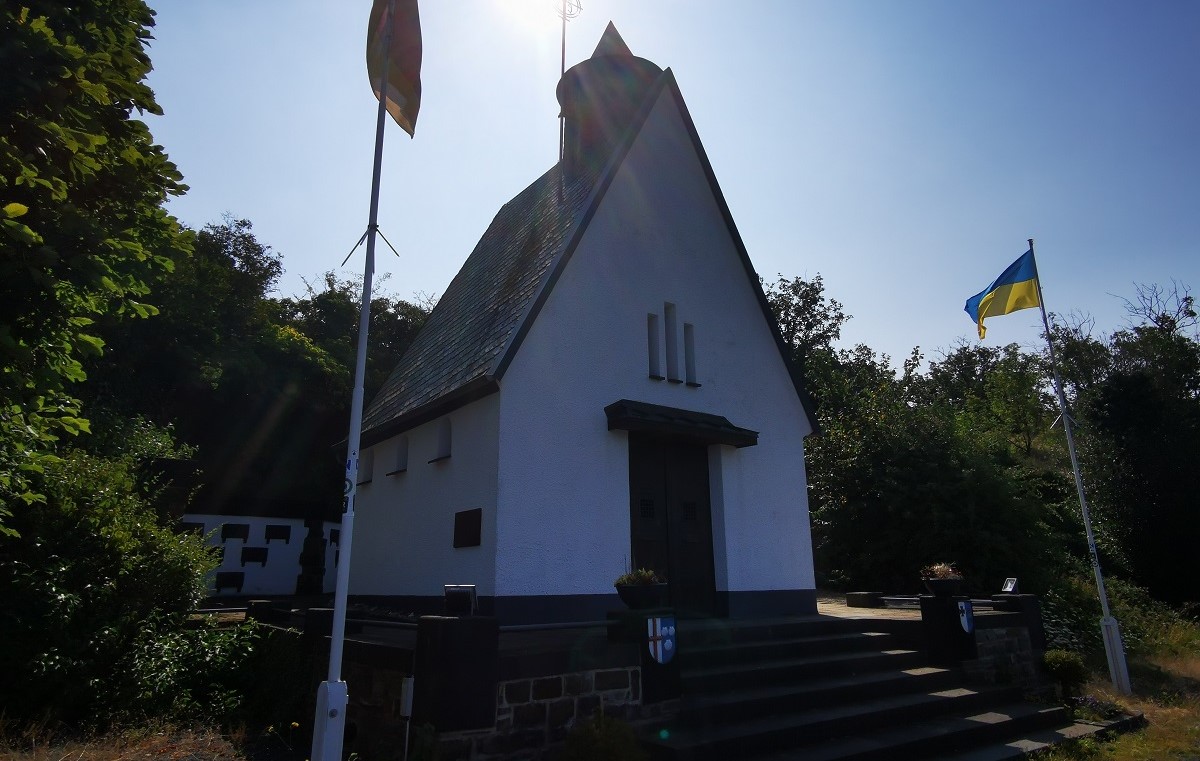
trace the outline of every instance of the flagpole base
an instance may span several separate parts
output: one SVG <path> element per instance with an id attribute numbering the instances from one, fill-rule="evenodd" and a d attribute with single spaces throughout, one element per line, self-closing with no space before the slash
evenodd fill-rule
<path id="1" fill-rule="evenodd" d="M 1101 618 L 1101 627 L 1111 680 L 1115 689 L 1123 695 L 1130 695 L 1132 691 L 1122 638 L 1117 620 L 1111 616 Z"/>
<path id="2" fill-rule="evenodd" d="M 342 755 L 346 710 L 348 703 L 348 693 L 346 681 L 331 682 L 326 680 L 319 686 L 316 697 L 316 707 L 310 761 L 341 761 Z"/>

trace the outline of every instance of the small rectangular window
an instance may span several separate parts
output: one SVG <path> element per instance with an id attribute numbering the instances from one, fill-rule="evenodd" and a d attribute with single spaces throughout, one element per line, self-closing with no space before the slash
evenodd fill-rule
<path id="1" fill-rule="evenodd" d="M 233 589 L 240 595 L 243 589 L 245 576 L 244 572 L 217 572 L 215 575 L 215 590 L 218 594 L 224 589 Z"/>
<path id="2" fill-rule="evenodd" d="M 291 526 L 282 524 L 267 524 L 265 528 L 265 540 L 268 545 L 274 540 L 281 540 L 286 544 L 290 544 Z"/>
<path id="3" fill-rule="evenodd" d="M 474 509 L 465 511 L 455 512 L 454 527 L 453 548 L 459 548 L 481 546 L 482 509 Z"/>
<path id="4" fill-rule="evenodd" d="M 241 551 L 240 561 L 241 567 L 245 567 L 249 563 L 256 563 L 265 568 L 269 552 L 268 548 L 264 547 L 243 547 Z"/>
<path id="5" fill-rule="evenodd" d="M 226 541 L 232 538 L 241 540 L 244 542 L 248 541 L 249 533 L 249 524 L 245 523 L 225 523 L 222 525 L 221 536 L 222 541 Z"/>

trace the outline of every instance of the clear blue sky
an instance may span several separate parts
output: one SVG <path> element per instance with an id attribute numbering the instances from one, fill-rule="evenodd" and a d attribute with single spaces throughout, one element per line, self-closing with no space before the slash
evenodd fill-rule
<path id="1" fill-rule="evenodd" d="M 823 275 L 828 292 L 852 314 L 843 343 L 862 342 L 899 360 L 918 344 L 930 359 L 962 337 L 977 340 L 962 304 L 1022 253 L 1033 236 L 1048 306 L 1054 312 L 1092 314 L 1099 332 L 1120 328 L 1134 283 L 1184 283 L 1200 290 L 1200 1 L 1012 0 L 1006 2 L 810 0 L 583 0 L 583 14 L 568 24 L 567 66 L 588 57 L 611 19 L 635 54 L 673 69 L 755 267 L 764 278 Z M 259 239 L 283 254 L 286 273 L 279 289 L 286 296 L 340 263 L 366 226 L 376 102 L 366 77 L 364 55 L 369 0 L 148 0 L 158 14 L 150 82 L 166 115 L 147 120 L 192 189 L 170 208 L 185 223 L 198 228 L 228 213 L 251 220 Z M 424 45 L 423 102 L 414 140 L 388 121 L 380 225 L 402 258 L 382 249 L 378 272 L 391 274 L 383 287 L 402 296 L 442 293 L 500 206 L 553 164 L 558 151 L 559 23 L 552 0 L 425 0 L 421 7 Z M 1039 313 L 1029 310 L 989 321 L 988 345 L 1038 345 Z M 339 273 L 361 273 L 362 250 Z"/>

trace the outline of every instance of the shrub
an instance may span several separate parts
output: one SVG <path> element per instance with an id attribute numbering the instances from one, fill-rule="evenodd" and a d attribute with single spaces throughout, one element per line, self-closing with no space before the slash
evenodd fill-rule
<path id="1" fill-rule="evenodd" d="M 591 719 L 577 726 L 567 735 L 561 761 L 644 761 L 649 757 L 641 747 L 632 727 L 627 723 L 616 718 L 605 716 L 600 710 Z"/>
<path id="2" fill-rule="evenodd" d="M 242 650 L 235 637 L 209 631 L 179 632 L 187 614 L 205 594 L 204 577 L 214 561 L 200 537 L 176 534 L 151 506 L 153 494 L 138 484 L 138 467 L 143 458 L 137 448 L 153 437 L 133 437 L 125 453 L 102 457 L 79 450 L 68 450 L 47 467 L 39 480 L 47 502 L 14 510 L 13 525 L 20 535 L 0 537 L 0 597 L 6 604 L 0 615 L 0 672 L 7 676 L 0 684 L 0 709 L 13 719 L 42 718 L 104 725 L 119 713 L 132 710 L 145 715 L 167 715 L 189 700 L 185 674 L 159 675 L 156 668 L 175 661 L 176 669 L 195 668 L 200 679 L 230 660 L 222 652 Z"/>
<path id="3" fill-rule="evenodd" d="M 1063 697 L 1067 699 L 1077 696 L 1082 685 L 1086 683 L 1089 677 L 1089 671 L 1082 657 L 1075 653 L 1063 650 L 1047 650 L 1043 655 L 1043 665 L 1045 669 L 1059 684 L 1062 690 Z"/>
<path id="4" fill-rule="evenodd" d="M 1200 649 L 1200 628 L 1170 607 L 1151 598 L 1148 591 L 1122 579 L 1110 576 L 1105 578 L 1111 612 L 1118 621 L 1126 651 L 1129 656 L 1166 655 L 1185 654 Z M 1090 566 L 1077 562 L 1042 598 L 1043 619 L 1049 648 L 1065 650 L 1082 654 L 1088 662 L 1098 667 L 1105 662 L 1104 647 L 1100 630 L 1101 608 Z"/>
<path id="5" fill-rule="evenodd" d="M 107 687 L 112 705 L 120 708 L 113 712 L 113 718 L 133 722 L 149 717 L 165 717 L 177 720 L 226 723 L 241 715 L 249 676 L 249 665 L 268 630 L 252 621 L 236 626 L 218 628 L 214 622 L 205 621 L 198 627 L 182 627 L 174 617 L 152 616 L 128 644 L 128 651 L 118 660 L 116 672 L 109 678 Z M 263 679 L 274 679 L 276 674 L 258 674 Z"/>

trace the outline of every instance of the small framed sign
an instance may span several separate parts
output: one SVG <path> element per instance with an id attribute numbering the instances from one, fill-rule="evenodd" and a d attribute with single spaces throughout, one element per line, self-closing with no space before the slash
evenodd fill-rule
<path id="1" fill-rule="evenodd" d="M 1017 578 L 1013 577 L 1005 578 L 1001 591 L 1004 593 L 1011 593 L 1015 594 L 1017 592 L 1018 582 Z"/>

